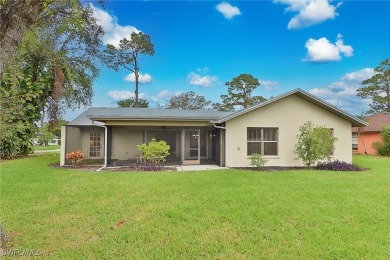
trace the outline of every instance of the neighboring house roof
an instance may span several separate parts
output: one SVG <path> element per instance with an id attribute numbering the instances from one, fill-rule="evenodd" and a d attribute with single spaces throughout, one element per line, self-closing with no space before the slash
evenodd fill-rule
<path id="1" fill-rule="evenodd" d="M 373 115 L 369 116 L 365 121 L 369 124 L 369 126 L 364 127 L 363 131 L 366 132 L 380 132 L 382 129 L 384 124 L 390 127 L 390 112 L 387 113 L 380 113 Z M 358 130 L 358 128 L 354 128 L 353 127 L 352 132 L 357 132 Z"/>
<path id="2" fill-rule="evenodd" d="M 291 95 L 297 95 L 304 99 L 313 103 L 341 117 L 351 122 L 353 127 L 354 126 L 358 127 L 363 126 L 367 126 L 368 124 L 362 120 L 359 119 L 342 110 L 341 110 L 334 106 L 312 95 L 307 92 L 300 89 L 296 89 L 281 95 L 273 98 L 252 107 L 239 111 L 217 120 L 212 121 L 212 123 L 221 123 L 225 122 L 254 110 L 261 108 Z"/>
<path id="3" fill-rule="evenodd" d="M 266 106 L 291 95 L 297 95 L 351 122 L 354 127 L 368 126 L 367 123 L 345 112 L 322 100 L 300 89 L 296 89 L 285 94 L 278 96 L 252 107 L 236 112 L 226 112 L 206 110 L 200 110 L 167 109 L 147 108 L 116 108 L 92 107 L 66 125 L 73 126 L 92 126 L 93 124 L 92 120 L 98 121 L 119 120 L 147 120 L 170 121 L 206 121 L 212 123 L 222 123 L 249 112 Z"/>
<path id="4" fill-rule="evenodd" d="M 72 126 L 84 126 L 93 125 L 92 120 L 100 121 L 111 120 L 147 120 L 170 121 L 212 121 L 226 116 L 233 113 L 231 112 L 227 112 L 204 110 L 194 110 L 172 109 L 143 108 L 117 108 L 91 107 L 86 111 L 67 125 Z"/>

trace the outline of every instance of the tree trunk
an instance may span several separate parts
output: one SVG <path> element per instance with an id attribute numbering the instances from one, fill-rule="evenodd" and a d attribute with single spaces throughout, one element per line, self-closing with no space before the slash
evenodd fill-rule
<path id="1" fill-rule="evenodd" d="M 9 0 L 0 6 L 0 15 L 1 19 L 0 28 L 0 80 L 2 77 L 6 64 L 21 42 L 26 31 L 35 23 L 40 19 L 40 14 L 44 9 L 43 0 L 42 2 L 34 0 Z"/>
<path id="2" fill-rule="evenodd" d="M 44 132 L 44 125 L 45 111 L 45 105 L 42 110 L 41 125 L 40 132 L 42 136 Z"/>
<path id="3" fill-rule="evenodd" d="M 365 156 L 366 154 L 367 156 L 366 146 L 364 140 L 364 138 L 362 136 L 364 132 L 364 127 L 359 127 L 358 130 L 358 141 L 360 136 L 361 138 L 364 149 Z"/>
<path id="4" fill-rule="evenodd" d="M 135 76 L 135 102 L 136 108 L 139 108 L 140 107 L 139 102 L 139 93 L 138 89 L 139 83 L 139 70 L 136 58 L 135 60 L 134 72 Z"/>
<path id="5" fill-rule="evenodd" d="M 387 92 L 386 90 L 387 94 L 387 112 L 389 112 L 390 114 L 390 84 L 388 81 L 387 88 Z"/>

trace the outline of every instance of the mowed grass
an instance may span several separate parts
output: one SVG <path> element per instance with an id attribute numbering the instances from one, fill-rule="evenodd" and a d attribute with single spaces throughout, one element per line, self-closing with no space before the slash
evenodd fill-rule
<path id="1" fill-rule="evenodd" d="M 54 168 L 47 165 L 59 161 L 58 155 L 48 154 L 12 161 L 1 162 L 1 224 L 13 240 L 6 244 L 9 249 L 42 250 L 45 257 L 57 259 L 86 258 L 112 259 L 131 258 L 183 259 L 204 258 L 262 258 L 291 259 L 295 258 L 348 259 L 390 259 L 390 158 L 359 156 L 354 157 L 357 164 L 372 169 L 364 172 L 290 171 L 280 172 L 261 172 L 237 170 L 228 170 L 193 172 L 97 172 Z"/>
<path id="2" fill-rule="evenodd" d="M 60 149 L 60 145 L 50 145 L 46 146 L 34 146 L 34 150 L 40 151 L 45 150 L 53 150 Z"/>

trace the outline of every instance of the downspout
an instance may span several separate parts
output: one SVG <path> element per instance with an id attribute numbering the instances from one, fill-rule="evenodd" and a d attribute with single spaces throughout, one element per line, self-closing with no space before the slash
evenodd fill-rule
<path id="1" fill-rule="evenodd" d="M 226 127 L 218 126 L 214 123 L 213 122 L 213 126 L 216 128 L 222 129 L 226 130 Z"/>
<path id="2" fill-rule="evenodd" d="M 99 125 L 95 124 L 95 121 L 93 121 L 93 125 L 96 126 L 101 127 L 105 129 L 105 138 L 104 140 L 105 144 L 104 161 L 104 165 L 98 169 L 97 168 L 96 172 L 100 172 L 103 169 L 107 167 L 107 157 L 108 141 L 107 136 L 108 138 L 107 127 L 104 125 Z"/>
<path id="3" fill-rule="evenodd" d="M 227 141 L 226 127 L 218 126 L 214 123 L 211 123 L 214 125 L 212 126 L 218 129 L 222 129 L 225 130 L 225 148 L 224 146 L 225 150 L 224 148 L 225 156 L 225 167 L 228 167 L 227 164 L 228 166 L 227 162 L 228 156 Z"/>

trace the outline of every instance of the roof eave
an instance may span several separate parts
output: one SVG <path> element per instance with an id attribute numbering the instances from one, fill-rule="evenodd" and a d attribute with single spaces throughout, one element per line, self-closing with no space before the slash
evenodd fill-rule
<path id="1" fill-rule="evenodd" d="M 217 120 L 211 121 L 211 123 L 219 124 L 225 122 L 241 115 L 249 112 L 272 103 L 284 98 L 293 94 L 297 94 L 306 99 L 311 101 L 315 101 L 319 105 L 325 109 L 330 110 L 333 112 L 346 119 L 351 122 L 353 127 L 357 127 L 368 126 L 368 123 L 355 117 L 320 99 L 314 96 L 303 90 L 298 88 L 286 93 L 271 99 L 249 108 L 239 111 L 221 119 Z"/>
<path id="2" fill-rule="evenodd" d="M 178 118 L 116 118 L 108 117 L 110 118 L 98 117 L 93 117 L 87 116 L 90 120 L 99 121 L 165 121 L 180 122 L 184 121 L 189 122 L 210 122 L 210 119 L 198 119 Z"/>

